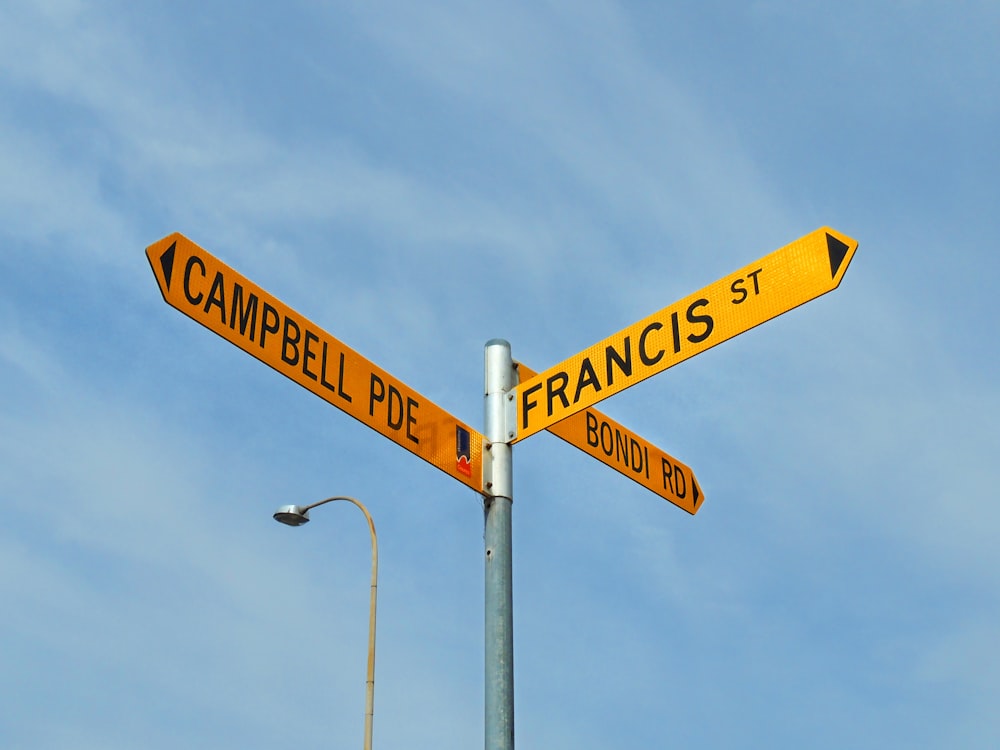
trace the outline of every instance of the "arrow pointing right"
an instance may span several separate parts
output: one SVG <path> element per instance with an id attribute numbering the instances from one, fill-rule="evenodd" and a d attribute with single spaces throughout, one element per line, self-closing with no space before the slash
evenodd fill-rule
<path id="1" fill-rule="evenodd" d="M 595 409 L 591 408 L 573 415 L 547 428 L 548 432 L 553 434 L 689 513 L 693 515 L 699 510 L 704 497 L 693 471 L 687 466 L 651 443 Z M 517 363 L 519 375 L 523 380 L 534 376 L 535 372 L 522 363 Z"/>
<path id="2" fill-rule="evenodd" d="M 822 227 L 585 349 L 578 354 L 530 378 L 523 378 L 515 390 L 517 414 L 516 435 L 512 442 L 518 442 L 637 383 L 835 289 L 839 285 L 859 243 L 829 227 Z"/>
<path id="3" fill-rule="evenodd" d="M 831 278 L 836 278 L 838 272 L 851 247 L 845 243 L 828 233 L 826 236 L 831 269 Z"/>

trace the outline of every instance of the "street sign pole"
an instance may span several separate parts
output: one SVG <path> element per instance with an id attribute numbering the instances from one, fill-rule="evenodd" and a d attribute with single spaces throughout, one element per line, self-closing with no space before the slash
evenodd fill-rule
<path id="1" fill-rule="evenodd" d="M 515 367 L 508 341 L 493 338 L 485 346 L 485 433 L 480 434 L 399 381 L 177 232 L 147 247 L 146 253 L 165 302 L 333 405 L 483 495 L 485 520 L 485 750 L 514 750 L 512 567 L 511 516 L 513 493 L 512 444 L 545 429 L 694 515 L 705 498 L 691 469 L 591 407 L 607 397 L 838 287 L 859 243 L 825 226 L 540 373 Z"/>
<path id="2" fill-rule="evenodd" d="M 493 338 L 485 346 L 485 437 L 488 448 L 484 452 L 485 568 L 485 750 L 514 750 L 513 632 L 511 534 L 511 518 L 513 473 L 507 421 L 508 407 L 517 378 L 508 341 Z"/>

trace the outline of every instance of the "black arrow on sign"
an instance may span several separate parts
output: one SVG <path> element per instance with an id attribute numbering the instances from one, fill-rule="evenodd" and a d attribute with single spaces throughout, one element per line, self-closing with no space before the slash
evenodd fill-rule
<path id="1" fill-rule="evenodd" d="M 176 244 L 174 241 L 163 253 L 160 258 L 160 262 L 164 277 L 166 289 L 169 290 L 171 282 L 172 273 Z"/>
<path id="2" fill-rule="evenodd" d="M 840 267 L 849 250 L 849 246 L 831 235 L 827 234 L 827 240 L 829 256 L 831 268 L 832 278 L 836 277 Z"/>

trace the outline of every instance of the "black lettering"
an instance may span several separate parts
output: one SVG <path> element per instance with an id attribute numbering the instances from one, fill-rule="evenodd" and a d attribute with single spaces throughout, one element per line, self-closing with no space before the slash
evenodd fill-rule
<path id="1" fill-rule="evenodd" d="M 537 402 L 533 400 L 529 400 L 529 396 L 543 387 L 540 382 L 522 392 L 521 399 L 522 429 L 526 429 L 528 425 L 528 414 L 531 409 L 537 407 Z"/>
<path id="2" fill-rule="evenodd" d="M 606 456 L 611 457 L 614 452 L 614 437 L 610 425 L 606 422 L 602 422 L 600 429 L 600 437 L 601 447 Z"/>
<path id="3" fill-rule="evenodd" d="M 586 416 L 587 444 L 592 447 L 598 447 L 597 426 L 598 422 L 595 416 L 590 411 L 585 411 Z"/>
<path id="4" fill-rule="evenodd" d="M 339 365 L 337 391 L 342 398 L 348 402 L 352 402 L 352 397 L 346 393 L 344 386 L 345 358 L 345 353 L 341 352 L 339 356 Z M 324 357 L 325 355 L 325 349 L 324 351 Z"/>
<path id="5" fill-rule="evenodd" d="M 684 472 L 680 467 L 675 465 L 674 468 L 674 475 L 676 494 L 678 498 L 683 499 L 686 497 L 686 478 Z"/>
<path id="6" fill-rule="evenodd" d="M 740 295 L 739 297 L 735 297 L 731 300 L 732 304 L 739 304 L 746 300 L 748 296 L 748 292 L 743 285 L 746 279 L 740 278 L 734 280 L 731 286 L 731 293 Z"/>
<path id="7" fill-rule="evenodd" d="M 647 366 L 653 366 L 663 357 L 664 353 L 662 349 L 658 350 L 654 356 L 650 356 L 646 348 L 646 340 L 648 335 L 653 331 L 662 329 L 662 324 L 658 322 L 653 322 L 645 327 L 640 335 L 638 345 L 640 361 Z"/>
<path id="8" fill-rule="evenodd" d="M 313 380 L 317 380 L 317 375 L 309 370 L 309 360 L 316 360 L 316 352 L 310 348 L 310 342 L 319 342 L 319 337 L 308 329 L 306 329 L 303 348 L 302 367 L 303 374 Z"/>
<path id="9" fill-rule="evenodd" d="M 333 384 L 328 381 L 326 376 L 327 370 L 328 350 L 329 346 L 327 341 L 323 341 L 321 358 L 320 379 L 320 384 L 324 387 L 331 391 L 336 392 L 336 389 Z"/>
<path id="10" fill-rule="evenodd" d="M 673 465 L 665 458 L 661 458 L 662 463 L 663 481 L 663 487 L 666 491 L 669 487 L 670 493 L 674 493 L 673 482 L 672 478 L 673 472 Z"/>
<path id="11" fill-rule="evenodd" d="M 558 395 L 564 409 L 569 407 L 569 402 L 565 394 L 565 390 L 569 381 L 569 376 L 564 372 L 559 372 L 549 377 L 546 383 L 547 393 L 547 415 L 551 417 L 553 413 L 553 402 Z"/>
<path id="12" fill-rule="evenodd" d="M 700 324 L 705 326 L 705 330 L 699 334 L 691 334 L 686 337 L 692 343 L 700 343 L 709 337 L 714 328 L 714 322 L 711 316 L 707 315 L 694 315 L 693 313 L 697 308 L 707 306 L 710 302 L 706 299 L 702 298 L 692 303 L 688 308 L 686 315 L 687 321 L 693 324 Z"/>
<path id="13" fill-rule="evenodd" d="M 686 494 L 686 479 L 682 470 L 678 467 L 671 464 L 666 458 L 662 458 L 663 484 L 664 490 L 669 489 L 679 499 L 685 498 Z"/>
<path id="14" fill-rule="evenodd" d="M 574 397 L 573 403 L 577 403 L 580 398 L 582 390 L 586 385 L 594 388 L 595 392 L 601 391 L 601 386 L 597 378 L 596 373 L 589 358 L 585 357 L 582 362 L 580 372 Z"/>
<path id="15" fill-rule="evenodd" d="M 209 296 L 204 307 L 204 312 L 207 314 L 213 305 L 219 306 L 220 314 L 220 322 L 225 325 L 226 321 L 224 291 L 224 279 L 221 272 L 217 272 L 210 291 Z"/>
<path id="16" fill-rule="evenodd" d="M 297 364 L 299 360 L 299 353 L 298 344 L 301 338 L 301 330 L 297 323 L 291 317 L 286 317 L 284 325 L 282 349 L 281 356 L 282 360 L 288 364 L 293 366 Z M 290 349 L 292 354 L 288 355 Z M 290 333 L 294 329 L 294 334 Z"/>
<path id="17" fill-rule="evenodd" d="M 679 321 L 677 312 L 673 312 L 671 315 L 671 319 L 673 339 L 673 350 L 674 354 L 679 354 L 681 347 L 680 340 Z"/>
<path id="18" fill-rule="evenodd" d="M 641 450 L 642 446 L 634 438 L 630 438 L 631 458 L 630 468 L 636 473 L 642 473 L 643 467 L 643 455 Z"/>
<path id="19" fill-rule="evenodd" d="M 394 430 L 400 429 L 403 423 L 404 415 L 404 411 L 402 397 L 400 391 L 394 386 L 389 384 L 389 396 L 387 418 L 387 423 L 390 428 Z M 394 405 L 398 410 L 398 418 L 394 418 Z"/>
<path id="20" fill-rule="evenodd" d="M 419 403 L 414 398 L 407 396 L 406 418 L 407 426 L 406 434 L 408 439 L 415 443 L 419 444 L 419 440 L 414 434 L 412 430 L 413 426 L 415 426 L 417 421 L 414 411 L 419 407 Z"/>
<path id="21" fill-rule="evenodd" d="M 614 348 L 608 346 L 606 350 L 606 381 L 608 386 L 612 385 L 614 381 L 613 364 L 617 364 L 623 375 L 627 377 L 631 376 L 632 372 L 632 360 L 630 344 L 630 339 L 627 335 L 624 339 L 624 345 L 625 355 L 623 359 Z"/>
<path id="22" fill-rule="evenodd" d="M 348 402 L 352 402 L 352 398 L 344 389 L 344 379 L 345 355 L 342 351 L 339 356 L 339 366 L 338 379 L 336 387 L 327 379 L 328 366 L 327 368 L 329 343 L 323 340 L 321 359 L 320 381 L 321 385 L 331 391 L 336 393 L 343 399 Z M 373 395 L 376 380 L 382 385 L 380 380 L 373 373 L 371 387 Z M 373 414 L 373 401 L 370 399 L 370 415 Z M 380 396 L 377 400 L 384 398 L 384 386 L 382 386 L 382 392 Z M 307 345 L 308 347 L 308 341 L 309 333 L 307 330 Z"/>
<path id="23" fill-rule="evenodd" d="M 616 460 L 620 463 L 627 467 L 630 463 L 629 454 L 629 446 L 625 436 L 621 431 L 616 429 L 615 432 L 615 444 Z"/>
<path id="24" fill-rule="evenodd" d="M 370 384 L 370 394 L 369 415 L 374 417 L 375 401 L 382 402 L 385 398 L 385 387 L 383 381 L 374 373 L 372 373 Z M 379 391 L 376 393 L 376 386 Z"/>
<path id="25" fill-rule="evenodd" d="M 239 323 L 239 332 L 241 336 L 245 336 L 249 327 L 249 340 L 254 342 L 256 331 L 256 322 L 258 299 L 256 295 L 251 293 L 247 296 L 245 308 L 244 303 L 243 287 L 235 282 L 233 290 L 233 295 L 230 313 L 229 327 L 235 331 L 238 319 Z"/>
<path id="26" fill-rule="evenodd" d="M 745 286 L 746 279 L 752 279 L 754 296 L 760 295 L 758 276 L 764 269 L 758 269 L 749 273 L 747 277 L 734 280 L 731 286 L 731 293 L 739 295 L 731 300 L 732 304 L 740 304 L 748 298 L 749 292 Z"/>
<path id="27" fill-rule="evenodd" d="M 184 289 L 185 297 L 191 305 L 200 305 L 204 296 L 199 292 L 196 296 L 192 295 L 190 288 L 190 281 L 192 268 L 196 265 L 200 267 L 201 275 L 203 279 L 206 274 L 206 268 L 203 262 L 199 257 L 192 255 L 186 263 L 184 277 Z"/>
<path id="28" fill-rule="evenodd" d="M 263 302 L 261 321 L 261 326 L 260 347 L 264 348 L 267 333 L 276 333 L 279 331 L 280 317 L 276 309 L 267 302 Z M 268 323 L 269 317 L 272 322 Z"/>

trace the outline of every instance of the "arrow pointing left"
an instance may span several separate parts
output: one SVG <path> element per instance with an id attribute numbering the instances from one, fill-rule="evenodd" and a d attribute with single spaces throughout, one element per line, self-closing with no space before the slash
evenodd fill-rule
<path id="1" fill-rule="evenodd" d="M 482 492 L 482 456 L 483 436 L 349 347 L 177 232 L 149 246 L 145 252 L 165 302 L 328 402 L 473 489 Z"/>

